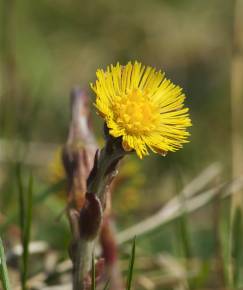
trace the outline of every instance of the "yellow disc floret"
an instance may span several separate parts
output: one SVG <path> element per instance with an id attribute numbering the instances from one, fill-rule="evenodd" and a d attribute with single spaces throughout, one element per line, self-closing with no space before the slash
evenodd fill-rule
<path id="1" fill-rule="evenodd" d="M 150 131 L 155 129 L 157 123 L 159 126 L 159 107 L 154 104 L 147 98 L 146 94 L 139 89 L 134 89 L 129 92 L 120 96 L 117 100 L 117 102 L 112 105 L 113 113 L 118 125 L 124 128 L 128 134 L 134 135 L 149 134 Z"/>
<path id="2" fill-rule="evenodd" d="M 168 151 L 174 151 L 182 147 L 183 143 L 187 142 L 186 138 L 189 134 L 186 129 L 191 123 L 187 108 L 184 108 L 184 102 L 185 96 L 182 92 L 182 89 L 165 78 L 163 73 L 157 72 L 153 68 L 144 66 L 136 61 L 133 65 L 130 61 L 127 65 L 123 66 L 119 64 L 108 67 L 106 71 L 100 70 L 97 71 L 97 80 L 95 85 L 91 85 L 97 96 L 95 104 L 100 115 L 104 118 L 111 135 L 115 137 L 122 137 L 124 150 L 135 150 L 140 158 L 148 154 L 148 147 L 155 152 L 163 154 Z"/>

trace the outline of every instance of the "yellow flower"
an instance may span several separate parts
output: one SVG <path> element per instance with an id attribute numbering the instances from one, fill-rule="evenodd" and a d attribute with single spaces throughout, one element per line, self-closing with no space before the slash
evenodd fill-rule
<path id="1" fill-rule="evenodd" d="M 140 158 L 148 154 L 148 147 L 154 152 L 164 155 L 168 151 L 174 151 L 182 147 L 182 144 L 188 142 L 187 138 L 190 134 L 185 130 L 192 124 L 188 112 L 188 108 L 184 108 L 184 101 L 185 97 L 180 87 L 175 85 L 169 80 L 165 78 L 164 73 L 157 71 L 151 67 L 147 67 L 136 61 L 133 63 L 129 62 L 127 65 L 123 66 L 118 63 L 114 66 L 108 66 L 106 71 L 99 69 L 96 71 L 97 79 L 95 85 L 91 84 L 91 87 L 97 95 L 95 105 L 99 113 L 104 119 L 111 135 L 115 137 L 122 137 L 122 143 L 124 150 L 129 151 L 134 149 Z"/>

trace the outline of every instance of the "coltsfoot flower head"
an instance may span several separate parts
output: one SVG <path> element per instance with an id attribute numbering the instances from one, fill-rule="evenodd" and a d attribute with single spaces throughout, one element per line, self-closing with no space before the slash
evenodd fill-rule
<path id="1" fill-rule="evenodd" d="M 121 137 L 123 149 L 127 151 L 134 150 L 140 158 L 148 154 L 148 148 L 155 152 L 163 155 L 170 151 L 175 151 L 183 146 L 181 145 L 187 142 L 188 133 L 186 128 L 192 125 L 188 112 L 188 108 L 184 108 L 184 101 L 185 97 L 180 87 L 175 85 L 169 80 L 165 78 L 164 73 L 157 71 L 151 67 L 147 67 L 136 61 L 134 63 L 130 62 L 124 66 L 119 64 L 108 66 L 106 71 L 99 69 L 96 71 L 97 79 L 95 84 L 90 86 L 97 95 L 95 105 L 99 114 L 103 117 L 109 130 L 109 134 L 115 137 Z"/>

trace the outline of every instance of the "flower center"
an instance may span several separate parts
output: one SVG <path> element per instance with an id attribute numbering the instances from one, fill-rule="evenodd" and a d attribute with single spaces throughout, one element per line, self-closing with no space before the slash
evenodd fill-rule
<path id="1" fill-rule="evenodd" d="M 125 128 L 126 132 L 130 134 L 137 135 L 145 134 L 150 132 L 151 130 L 155 129 L 158 124 L 159 108 L 154 104 L 151 101 L 146 94 L 147 93 L 142 91 L 138 89 L 134 89 L 130 92 L 116 97 L 116 101 L 114 102 L 113 109 L 114 115 L 116 122 L 121 128 Z"/>

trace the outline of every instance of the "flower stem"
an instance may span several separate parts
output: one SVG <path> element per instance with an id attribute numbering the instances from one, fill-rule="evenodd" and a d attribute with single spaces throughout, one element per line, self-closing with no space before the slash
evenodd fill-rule
<path id="1" fill-rule="evenodd" d="M 96 153 L 93 169 L 92 169 L 87 181 L 87 189 L 86 200 L 83 207 L 80 212 L 79 217 L 83 220 L 79 221 L 80 237 L 75 242 L 73 246 L 73 263 L 74 267 L 73 278 L 73 290 L 85 290 L 89 289 L 89 285 L 88 274 L 91 268 L 92 256 L 93 250 L 94 252 L 95 243 L 100 231 L 103 219 L 103 213 L 105 209 L 107 192 L 109 190 L 109 186 L 116 174 L 119 161 L 125 154 L 125 152 L 117 141 L 112 139 L 108 139 L 104 148 Z M 97 211 L 101 209 L 101 214 Z M 98 203 L 102 206 L 98 207 Z"/>

